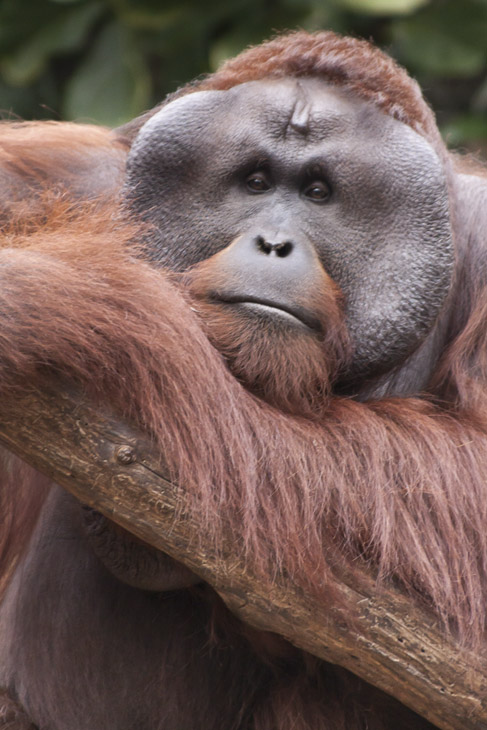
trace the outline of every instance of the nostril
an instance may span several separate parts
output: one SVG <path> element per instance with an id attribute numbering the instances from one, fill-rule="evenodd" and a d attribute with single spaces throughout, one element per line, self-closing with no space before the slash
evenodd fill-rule
<path id="1" fill-rule="evenodd" d="M 290 255 L 292 251 L 294 246 L 292 242 L 288 241 L 281 242 L 277 243 L 272 243 L 267 241 L 261 236 L 257 236 L 255 240 L 256 244 L 258 250 L 267 255 L 271 254 L 273 251 L 279 258 L 284 258 Z"/>
<path id="2" fill-rule="evenodd" d="M 275 249 L 277 256 L 282 258 L 286 257 L 291 254 L 293 248 L 293 244 L 288 241 L 280 244 L 275 244 Z"/>
<path id="3" fill-rule="evenodd" d="M 256 241 L 256 245 L 258 250 L 266 254 L 270 254 L 272 250 L 271 244 L 267 243 L 263 237 L 261 236 L 257 236 Z"/>

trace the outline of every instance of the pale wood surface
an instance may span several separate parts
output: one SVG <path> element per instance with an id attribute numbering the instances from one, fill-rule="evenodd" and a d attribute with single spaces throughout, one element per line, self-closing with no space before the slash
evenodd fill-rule
<path id="1" fill-rule="evenodd" d="M 225 559 L 218 558 L 209 547 L 196 549 L 192 534 L 204 534 L 204 524 L 198 524 L 180 510 L 184 500 L 182 490 L 165 479 L 163 466 L 151 452 L 150 441 L 127 425 L 91 406 L 66 388 L 55 393 L 39 392 L 17 401 L 0 403 L 0 442 L 75 495 L 78 499 L 100 511 L 136 535 L 184 563 L 214 587 L 235 614 L 254 627 L 277 632 L 302 649 L 345 668 L 393 696 L 443 730 L 487 730 L 487 656 L 481 658 L 461 648 L 444 635 L 433 617 L 395 590 L 378 588 L 369 574 L 349 574 L 345 569 L 336 575 L 336 599 L 326 604 L 305 593 L 284 576 L 277 580 L 271 590 L 252 574 L 233 549 L 232 536 L 222 536 Z M 352 626 L 344 620 L 345 613 L 357 616 Z"/>

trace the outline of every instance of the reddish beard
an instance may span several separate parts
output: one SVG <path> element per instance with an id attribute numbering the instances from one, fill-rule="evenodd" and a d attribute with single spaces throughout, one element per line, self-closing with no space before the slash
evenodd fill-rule
<path id="1" fill-rule="evenodd" d="M 317 328 L 313 329 L 276 310 L 250 311 L 246 308 L 212 298 L 211 292 L 223 288 L 222 274 L 213 264 L 212 258 L 193 268 L 184 275 L 185 284 L 194 298 L 194 307 L 202 321 L 209 340 L 227 361 L 232 373 L 256 395 L 283 411 L 306 417 L 320 417 L 326 408 L 332 384 L 350 356 L 350 342 L 344 322 L 341 292 L 323 270 L 319 286 L 311 293 L 306 293 L 296 305 L 312 312 L 318 324 Z"/>

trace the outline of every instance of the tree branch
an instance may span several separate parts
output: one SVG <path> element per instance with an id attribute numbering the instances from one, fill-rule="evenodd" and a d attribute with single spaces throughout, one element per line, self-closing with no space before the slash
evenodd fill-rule
<path id="1" fill-rule="evenodd" d="M 282 575 L 270 590 L 243 564 L 233 548 L 232 536 L 223 537 L 224 559 L 218 558 L 210 548 L 195 548 L 193 534 L 204 534 L 205 526 L 181 512 L 182 490 L 165 478 L 163 466 L 151 451 L 150 440 L 113 417 L 96 409 L 68 390 L 62 389 L 55 392 L 39 392 L 0 405 L 0 442 L 69 491 L 81 501 L 95 508 L 134 534 L 185 564 L 214 587 L 235 614 L 254 627 L 279 633 L 295 645 L 325 660 L 340 665 L 396 698 L 443 730 L 487 730 L 487 656 L 479 657 L 457 645 L 441 631 L 434 617 L 395 590 L 378 588 L 370 574 L 342 571 L 336 577 L 336 593 L 326 605 L 309 595 Z M 344 616 L 356 616 L 352 629 Z"/>

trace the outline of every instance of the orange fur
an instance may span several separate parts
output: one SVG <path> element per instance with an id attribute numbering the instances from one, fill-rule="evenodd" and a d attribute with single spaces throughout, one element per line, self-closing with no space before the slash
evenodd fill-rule
<path id="1" fill-rule="evenodd" d="M 270 78 L 297 77 L 315 77 L 344 88 L 371 102 L 398 120 L 411 126 L 426 137 L 439 151 L 443 148 L 433 113 L 425 103 L 419 87 L 395 61 L 367 42 L 354 38 L 340 36 L 328 30 L 312 34 L 302 30 L 291 33 L 283 34 L 257 46 L 251 47 L 234 58 L 227 60 L 217 72 L 187 85 L 170 97 L 169 100 L 188 93 L 205 90 L 225 90 L 242 83 Z M 157 108 L 125 126 L 124 131 L 130 138 L 147 118 L 155 112 Z"/>
<path id="2" fill-rule="evenodd" d="M 290 417 L 246 392 L 227 369 L 221 356 L 211 345 L 185 296 L 167 275 L 129 254 L 134 228 L 110 217 L 111 207 L 96 213 L 89 206 L 87 213 L 55 213 L 51 224 L 24 238 L 8 230 L 1 256 L 0 306 L 2 320 L 0 390 L 22 389 L 41 379 L 43 365 L 79 381 L 95 395 L 110 399 L 122 412 L 156 435 L 176 479 L 187 487 L 191 509 L 205 512 L 208 531 L 204 538 L 218 541 L 222 520 L 237 521 L 247 559 L 256 561 L 262 571 L 286 569 L 300 580 L 326 580 L 326 553 L 339 547 L 352 558 L 375 562 L 382 575 L 397 575 L 408 590 L 416 589 L 432 602 L 445 619 L 454 618 L 464 631 L 479 636 L 484 629 L 487 543 L 486 454 L 485 391 L 481 387 L 465 413 L 453 375 L 456 363 L 449 361 L 449 374 L 436 396 L 449 392 L 450 410 L 416 398 L 364 403 L 334 397 L 321 423 Z M 483 333 L 483 322 L 479 319 L 473 332 L 467 330 L 469 344 Z M 294 379 L 301 383 L 301 367 L 309 368 L 295 359 Z M 468 359 L 473 362 L 484 355 L 483 348 Z"/>
<path id="3" fill-rule="evenodd" d="M 338 296 L 326 276 L 317 295 L 329 331 L 320 345 L 310 340 L 303 354 L 291 340 L 285 357 L 276 343 L 262 341 L 256 351 L 246 326 L 237 330 L 238 353 L 230 330 L 234 326 L 216 306 L 204 303 L 205 263 L 183 280 L 142 261 L 137 243 L 143 232 L 122 217 L 117 207 L 118 173 L 109 185 L 101 180 L 102 194 L 94 203 L 85 202 L 83 162 L 78 185 L 76 167 L 88 147 L 121 170 L 124 145 L 108 135 L 73 127 L 65 134 L 58 127 L 46 155 L 41 145 L 45 125 L 7 126 L 0 161 L 6 171 L 14 164 L 13 199 L 23 203 L 21 210 L 2 201 L 10 219 L 2 232 L 0 256 L 0 397 L 9 397 L 57 374 L 77 380 L 91 396 L 106 400 L 152 435 L 169 465 L 172 477 L 186 488 L 188 510 L 194 510 L 207 527 L 202 538 L 218 547 L 223 525 L 230 523 L 244 557 L 270 580 L 281 569 L 326 599 L 330 564 L 340 554 L 358 566 L 369 565 L 383 581 L 391 578 L 437 612 L 446 625 L 477 646 L 485 639 L 487 595 L 487 494 L 486 293 L 475 263 L 484 255 L 487 193 L 484 177 L 450 175 L 458 260 L 458 305 L 448 324 L 451 339 L 425 395 L 360 402 L 333 394 L 333 379 L 348 354 Z M 363 42 L 297 33 L 248 51 L 207 80 L 183 90 L 227 87 L 248 80 L 275 75 L 318 75 L 350 88 L 428 137 L 446 160 L 431 113 L 420 99 L 416 85 L 389 60 Z M 322 713 L 320 684 L 307 683 L 305 669 L 297 682 L 274 684 L 267 705 L 255 714 L 255 729 L 362 727 L 331 703 L 330 719 Z M 19 486 L 11 478 L 4 489 L 1 513 L 5 572 L 27 544 L 42 496 L 22 488 L 21 507 L 15 507 Z M 52 194 L 38 183 L 52 177 L 61 185 Z M 138 122 L 122 130 L 129 138 L 137 130 Z M 60 160 L 68 161 L 66 176 Z M 269 392 L 261 387 L 268 378 Z"/>
<path id="4" fill-rule="evenodd" d="M 0 224 L 13 215 L 19 220 L 31 216 L 34 208 L 42 215 L 44 206 L 42 199 L 48 187 L 51 196 L 56 192 L 60 197 L 69 189 L 71 198 L 87 199 L 113 195 L 121 185 L 127 149 L 123 142 L 115 139 L 111 131 L 100 127 L 70 123 L 46 122 L 41 124 L 33 122 L 17 123 L 0 122 Z"/>

